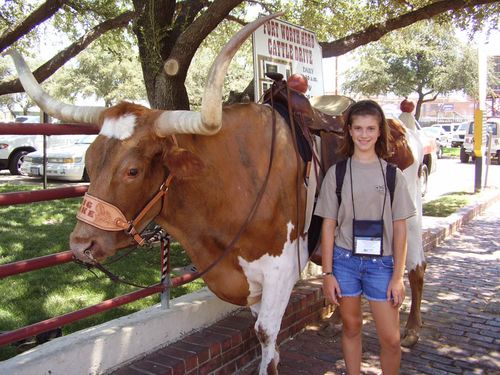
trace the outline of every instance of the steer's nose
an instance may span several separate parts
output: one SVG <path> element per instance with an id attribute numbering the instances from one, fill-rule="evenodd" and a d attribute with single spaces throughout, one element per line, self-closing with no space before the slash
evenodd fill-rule
<path id="1" fill-rule="evenodd" d="M 85 263 L 97 263 L 92 254 L 92 248 L 94 244 L 92 240 L 88 239 L 79 238 L 72 234 L 70 237 L 70 248 L 75 258 Z"/>

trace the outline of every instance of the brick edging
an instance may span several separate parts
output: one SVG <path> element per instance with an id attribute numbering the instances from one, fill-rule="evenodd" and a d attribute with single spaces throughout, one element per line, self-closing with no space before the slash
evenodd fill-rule
<path id="1" fill-rule="evenodd" d="M 468 223 L 473 219 L 480 214 L 487 208 L 500 200 L 500 192 L 493 191 L 491 195 L 480 201 L 466 206 L 460 209 L 451 215 L 436 222 L 434 228 L 423 229 L 422 236 L 424 252 L 428 252 L 434 249 L 438 244 L 449 236 L 457 232 L 464 225 Z"/>
<path id="2" fill-rule="evenodd" d="M 164 375 L 185 374 L 212 374 L 216 375 L 233 374 L 241 371 L 260 356 L 260 345 L 253 328 L 255 323 L 255 319 L 248 309 L 243 308 L 238 310 L 233 314 L 202 330 L 189 334 L 182 339 L 112 372 L 113 375 L 142 375 L 160 374 Z M 308 325 L 319 321 L 326 315 L 331 312 L 331 306 L 327 304 L 323 296 L 321 278 L 313 278 L 298 282 L 293 291 L 282 321 L 281 328 L 278 338 L 278 345 L 293 337 L 301 331 Z M 491 205 L 500 200 L 500 192 L 477 203 L 466 206 L 447 218 L 436 222 L 436 227 L 423 230 L 424 251 L 430 251 L 448 236 L 454 233 Z"/>
<path id="3" fill-rule="evenodd" d="M 254 332 L 255 319 L 247 308 L 241 308 L 231 315 L 206 328 L 188 335 L 182 339 L 112 372 L 113 375 L 128 375 L 161 374 L 165 375 L 184 374 L 190 375 L 195 374 L 233 374 L 243 369 L 260 356 L 260 344 Z M 321 279 L 315 278 L 298 282 L 293 291 L 282 321 L 281 328 L 278 338 L 278 345 L 297 334 L 308 325 L 318 321 L 331 310 L 323 297 Z"/>

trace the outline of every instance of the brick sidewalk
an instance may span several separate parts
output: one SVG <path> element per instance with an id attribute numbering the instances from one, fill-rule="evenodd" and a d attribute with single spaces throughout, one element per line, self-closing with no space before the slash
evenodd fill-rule
<path id="1" fill-rule="evenodd" d="M 496 203 L 482 215 L 463 227 L 461 231 L 444 241 L 427 256 L 428 265 L 425 280 L 424 296 L 422 306 L 424 325 L 419 343 L 413 348 L 403 350 L 401 374 L 500 374 L 500 300 L 498 290 L 500 283 L 499 273 L 500 257 L 500 203 Z M 332 337 L 321 336 L 322 327 L 318 324 L 309 326 L 300 334 L 283 344 L 280 348 L 281 361 L 280 375 L 317 374 L 342 374 L 344 368 L 340 344 L 340 335 Z M 379 346 L 376 338 L 374 325 L 368 314 L 368 305 L 364 304 L 364 333 L 363 374 L 380 374 L 378 359 Z M 407 298 L 402 315 L 402 322 L 406 321 L 409 303 Z M 257 365 L 253 365 L 245 374 L 249 374 Z"/>
<path id="2" fill-rule="evenodd" d="M 443 220 L 431 220 L 424 234 L 425 246 L 428 263 L 422 306 L 424 325 L 419 343 L 413 349 L 404 349 L 401 374 L 500 374 L 500 299 L 494 294 L 499 285 L 499 244 L 500 204 L 499 195 L 461 211 L 457 215 Z M 201 331 L 187 336 L 177 342 L 115 370 L 114 375 L 193 374 L 253 374 L 258 366 L 260 347 L 253 331 L 254 320 L 246 309 L 242 310 Z M 324 302 L 321 291 L 321 279 L 300 282 L 295 288 L 283 320 L 279 337 L 281 362 L 279 369 L 281 375 L 315 374 L 342 374 L 344 367 L 340 345 L 340 335 L 325 335 L 325 323 L 319 320 Z M 378 344 L 373 323 L 365 303 L 363 370 L 363 374 L 379 374 Z M 463 227 L 459 233 L 453 233 L 457 228 L 489 205 L 496 201 L 485 213 Z M 406 321 L 410 302 L 408 297 L 402 309 L 402 322 Z M 436 243 L 450 234 L 454 234 L 435 248 Z M 409 284 L 406 296 L 410 295 Z"/>

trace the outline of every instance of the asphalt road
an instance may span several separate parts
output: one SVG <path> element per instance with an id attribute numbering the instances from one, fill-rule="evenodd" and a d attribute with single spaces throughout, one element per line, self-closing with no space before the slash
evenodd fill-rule
<path id="1" fill-rule="evenodd" d="M 474 192 L 475 182 L 475 165 L 470 162 L 467 164 L 460 163 L 458 158 L 444 158 L 438 160 L 437 170 L 429 175 L 428 184 L 428 189 L 427 193 L 424 197 L 424 203 L 446 194 L 453 192 Z M 500 165 L 495 163 L 488 166 L 488 172 L 486 184 L 487 187 L 500 189 Z M 482 177 L 482 187 L 485 188 L 486 168 L 483 164 Z"/>
<path id="2" fill-rule="evenodd" d="M 452 192 L 474 192 L 475 171 L 475 167 L 473 163 L 461 164 L 458 158 L 444 158 L 438 160 L 437 169 L 435 172 L 429 175 L 428 186 L 428 191 L 424 198 L 424 202 L 432 200 L 444 194 Z M 17 184 L 42 184 L 41 179 L 39 178 L 20 176 L 12 176 L 6 169 L 0 172 L 0 186 L 6 183 Z M 489 166 L 487 181 L 487 186 L 500 189 L 500 165 L 495 163 Z M 49 187 L 66 186 L 71 186 L 79 183 L 63 182 L 64 181 L 49 180 Z M 483 166 L 482 176 L 484 185 L 486 174 L 486 166 Z"/>

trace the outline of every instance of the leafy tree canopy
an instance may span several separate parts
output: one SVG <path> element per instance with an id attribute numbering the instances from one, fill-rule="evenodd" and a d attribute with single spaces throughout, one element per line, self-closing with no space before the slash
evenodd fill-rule
<path id="1" fill-rule="evenodd" d="M 122 59 L 137 51 L 148 100 L 153 108 L 188 108 L 190 104 L 185 85 L 189 70 L 197 50 L 218 25 L 227 20 L 241 23 L 249 5 L 258 5 L 264 14 L 286 9 L 285 19 L 310 29 L 318 34 L 324 57 L 338 56 L 379 39 L 392 31 L 406 27 L 416 22 L 432 18 L 435 22 L 470 27 L 471 33 L 487 25 L 497 27 L 500 1 L 487 0 L 314 0 L 244 1 L 240 0 L 78 0 L 11 0 L 0 5 L 0 52 L 12 46 L 28 53 L 33 44 L 42 41 L 48 32 L 67 41 L 58 53 L 34 70 L 35 78 L 43 82 L 69 61 L 91 45 L 107 36 L 105 45 L 132 43 L 138 49 L 127 49 L 111 48 L 122 53 Z M 0 95 L 23 91 L 19 80 L 3 80 L 0 84 Z M 167 74 L 165 65 L 171 68 Z"/>
<path id="2" fill-rule="evenodd" d="M 439 94 L 445 94 L 455 91 L 461 91 L 472 96 L 477 96 L 477 58 L 476 51 L 461 43 L 454 35 L 453 30 L 449 27 L 432 22 L 426 21 L 400 31 L 392 33 L 382 38 L 380 42 L 361 48 L 360 55 L 360 64 L 347 71 L 347 78 L 344 88 L 347 92 L 371 95 L 394 93 L 400 96 L 407 96 L 413 93 L 418 93 L 418 99 L 416 109 L 416 115 L 418 119 L 421 105 L 425 102 L 435 100 Z"/>

